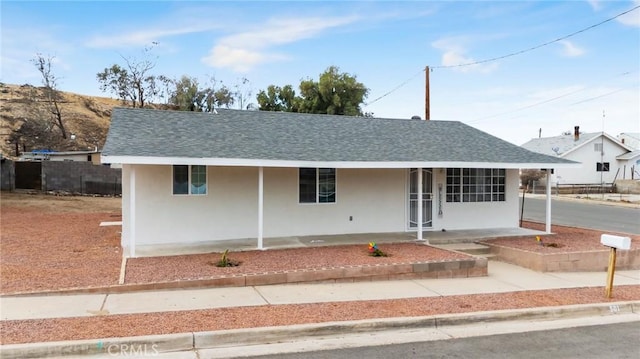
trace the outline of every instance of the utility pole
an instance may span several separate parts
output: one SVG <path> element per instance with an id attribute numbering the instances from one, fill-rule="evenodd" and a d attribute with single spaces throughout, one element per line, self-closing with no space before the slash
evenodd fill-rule
<path id="1" fill-rule="evenodd" d="M 429 121 L 430 119 L 430 93 L 429 76 L 430 68 L 427 66 L 425 68 L 425 86 L 426 84 L 425 91 L 425 120 Z"/>

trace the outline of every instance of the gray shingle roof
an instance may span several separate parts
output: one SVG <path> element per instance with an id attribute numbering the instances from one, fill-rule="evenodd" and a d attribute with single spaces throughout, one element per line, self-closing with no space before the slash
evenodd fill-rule
<path id="1" fill-rule="evenodd" d="M 111 126 L 103 151 L 103 156 L 251 159 L 262 160 L 309 161 L 403 162 L 408 161 L 442 162 L 539 163 L 552 164 L 573 163 L 565 160 L 532 152 L 459 122 L 369 118 L 357 117 L 219 109 L 217 114 L 143 109 L 117 108 L 113 110 Z"/>
<path id="2" fill-rule="evenodd" d="M 581 133 L 578 140 L 576 141 L 573 134 L 550 137 L 532 139 L 524 144 L 523 143 L 522 147 L 531 151 L 553 156 L 561 156 L 570 150 L 587 142 L 602 134 L 600 131 L 595 133 Z"/>

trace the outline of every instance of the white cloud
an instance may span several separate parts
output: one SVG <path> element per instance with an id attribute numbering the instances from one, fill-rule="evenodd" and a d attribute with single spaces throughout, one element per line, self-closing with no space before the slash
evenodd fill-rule
<path id="1" fill-rule="evenodd" d="M 201 32 L 208 31 L 217 28 L 217 26 L 187 26 L 168 29 L 159 28 L 148 30 L 142 30 L 114 35 L 102 36 L 95 36 L 87 41 L 85 45 L 92 48 L 113 48 L 136 47 L 147 46 L 154 42 L 158 42 L 162 38 Z"/>
<path id="2" fill-rule="evenodd" d="M 473 63 L 478 60 L 466 55 L 467 49 L 463 46 L 471 39 L 464 37 L 452 37 L 450 38 L 443 38 L 432 43 L 432 47 L 443 51 L 441 65 L 444 66 L 451 66 L 454 70 L 462 72 L 469 72 L 474 71 L 484 73 L 488 73 L 494 71 L 498 66 L 498 62 L 493 62 L 482 64 L 464 65 Z"/>
<path id="3" fill-rule="evenodd" d="M 562 55 L 568 57 L 577 57 L 582 55 L 586 52 L 585 51 L 584 49 L 578 47 L 569 41 L 567 40 L 562 40 L 558 42 L 563 48 Z"/>
<path id="4" fill-rule="evenodd" d="M 619 22 L 625 25 L 635 27 L 640 27 L 640 9 L 635 9 L 635 10 L 624 15 L 616 19 Z M 640 0 L 634 0 L 633 3 L 634 6 L 640 6 Z"/>
<path id="5" fill-rule="evenodd" d="M 601 5 L 601 1 L 599 0 L 587 0 L 587 1 L 594 11 L 598 11 L 600 10 L 602 6 Z"/>
<path id="6" fill-rule="evenodd" d="M 286 55 L 270 52 L 271 47 L 287 44 L 317 36 L 325 30 L 342 26 L 352 23 L 358 19 L 354 16 L 333 18 L 322 17 L 279 19 L 271 19 L 262 26 L 251 30 L 230 35 L 222 38 L 214 46 L 206 57 L 202 58 L 203 63 L 213 67 L 222 68 L 230 68 L 234 71 L 241 72 L 246 72 L 261 63 L 286 59 Z"/>

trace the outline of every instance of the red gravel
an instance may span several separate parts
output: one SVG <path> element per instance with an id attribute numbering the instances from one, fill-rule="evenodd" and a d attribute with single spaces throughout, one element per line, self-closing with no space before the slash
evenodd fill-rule
<path id="1" fill-rule="evenodd" d="M 640 285 L 615 287 L 613 299 L 605 299 L 602 288 L 581 288 L 515 292 L 495 294 L 486 294 L 385 300 L 318 303 L 314 304 L 272 305 L 158 313 L 101 316 L 93 317 L 29 320 L 0 321 L 0 344 L 7 344 L 148 335 L 287 325 L 310 323 L 397 317 L 408 317 L 493 310 L 511 309 L 636 300 L 640 300 Z"/>
<path id="2" fill-rule="evenodd" d="M 609 250 L 600 243 L 600 236 L 605 233 L 610 234 L 616 234 L 616 233 L 571 227 L 552 225 L 551 230 L 553 234 L 539 236 L 545 244 L 555 243 L 559 247 L 544 246 L 537 242 L 535 236 L 525 237 L 508 237 L 489 240 L 484 242 L 497 245 L 525 250 L 542 253 L 558 253 L 582 251 Z M 617 233 L 619 235 L 631 237 L 631 248 L 636 249 L 640 248 L 640 235 L 634 235 Z M 523 222 L 523 227 L 544 231 L 546 225 L 532 222 Z"/>
<path id="3" fill-rule="evenodd" d="M 122 256 L 120 246 L 119 227 L 99 227 L 100 221 L 113 221 L 112 213 L 77 213 L 73 212 L 55 213 L 29 207 L 18 207 L 6 206 L 3 199 L 1 224 L 0 281 L 0 293 L 5 294 L 26 291 L 37 291 L 64 288 L 99 286 L 117 284 Z"/>
<path id="4" fill-rule="evenodd" d="M 241 262 L 241 266 L 221 268 L 214 265 L 221 257 L 220 253 L 160 257 L 138 258 L 129 259 L 127 263 L 126 278 L 125 283 L 144 283 L 164 281 L 203 279 L 231 275 L 311 269 L 318 269 L 349 266 L 402 263 L 409 263 L 469 258 L 468 255 L 447 251 L 417 243 L 396 243 L 392 244 L 379 244 L 378 247 L 386 253 L 389 257 L 373 257 L 368 255 L 368 244 L 313 247 L 257 251 L 230 252 L 227 258 Z"/>

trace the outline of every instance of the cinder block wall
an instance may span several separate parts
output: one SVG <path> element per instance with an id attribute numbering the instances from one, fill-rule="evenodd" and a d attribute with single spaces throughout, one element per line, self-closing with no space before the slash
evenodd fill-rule
<path id="1" fill-rule="evenodd" d="M 617 180 L 615 184 L 616 186 L 616 191 L 617 193 L 626 194 L 640 194 L 640 179 L 636 179 L 634 180 Z"/>
<path id="2" fill-rule="evenodd" d="M 15 188 L 15 167 L 13 161 L 5 158 L 0 161 L 0 190 L 13 191 Z"/>
<path id="3" fill-rule="evenodd" d="M 57 191 L 55 190 L 83 193 L 91 193 L 93 188 L 99 187 L 108 190 L 117 194 L 121 194 L 121 169 L 115 169 L 102 165 L 95 165 L 90 162 L 60 161 L 43 161 L 42 166 L 42 186 L 44 191 Z"/>

